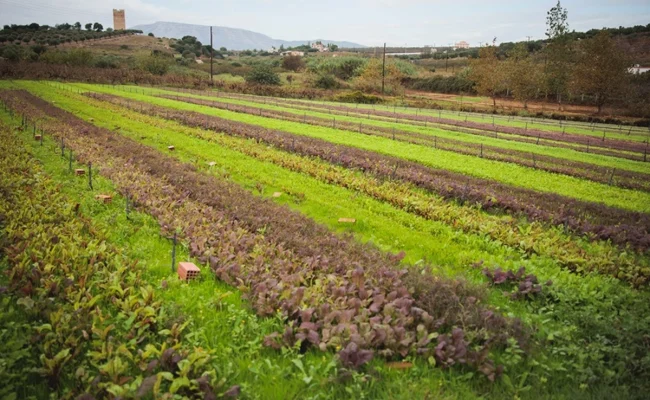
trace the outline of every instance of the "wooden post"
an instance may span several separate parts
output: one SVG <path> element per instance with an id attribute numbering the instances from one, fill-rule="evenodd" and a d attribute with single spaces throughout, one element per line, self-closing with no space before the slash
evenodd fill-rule
<path id="1" fill-rule="evenodd" d="M 69 157 L 69 172 L 72 172 L 72 166 L 73 154 L 71 149 L 70 148 Z"/>
<path id="2" fill-rule="evenodd" d="M 174 272 L 176 263 L 176 252 L 177 238 L 177 234 L 175 230 L 173 237 L 172 257 L 172 261 L 171 266 L 172 273 Z"/>
<path id="3" fill-rule="evenodd" d="M 214 54 L 213 47 L 213 35 L 212 26 L 210 26 L 210 86 L 213 86 L 213 52 Z"/>
<path id="4" fill-rule="evenodd" d="M 384 94 L 385 90 L 385 70 L 386 52 L 386 43 L 384 43 L 383 57 L 382 72 L 382 95 Z"/>
<path id="5" fill-rule="evenodd" d="M 93 190 L 92 181 L 92 166 L 91 162 L 88 163 L 89 177 L 89 187 L 92 191 Z"/>

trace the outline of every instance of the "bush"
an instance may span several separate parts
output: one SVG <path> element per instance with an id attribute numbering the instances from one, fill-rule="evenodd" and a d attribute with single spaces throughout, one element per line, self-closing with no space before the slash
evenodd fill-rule
<path id="1" fill-rule="evenodd" d="M 281 81 L 280 76 L 272 70 L 272 68 L 264 64 L 260 64 L 253 69 L 245 78 L 247 83 L 250 83 L 266 85 L 280 85 Z"/>
<path id="2" fill-rule="evenodd" d="M 124 44 L 120 46 L 120 49 L 123 50 L 128 50 L 129 48 L 129 46 Z"/>
<path id="3" fill-rule="evenodd" d="M 302 58 L 303 57 L 290 55 L 283 58 L 282 65 L 283 68 L 289 71 L 297 72 L 305 67 L 305 63 Z"/>
<path id="4" fill-rule="evenodd" d="M 319 76 L 314 82 L 314 87 L 325 89 L 335 89 L 340 86 L 334 75 L 330 74 L 324 74 Z"/>
<path id="5" fill-rule="evenodd" d="M 332 57 L 324 58 L 318 57 L 316 58 L 312 58 L 309 62 L 309 70 L 321 74 L 332 74 L 338 78 L 344 80 L 348 80 L 359 75 L 368 62 L 368 59 L 357 57 Z"/>
<path id="6" fill-rule="evenodd" d="M 356 92 L 341 94 L 336 96 L 334 100 L 337 101 L 347 103 L 372 104 L 379 104 L 383 102 L 383 99 L 377 96 L 369 95 L 364 94 L 359 91 L 354 91 Z"/>
<path id="7" fill-rule="evenodd" d="M 110 56 L 104 56 L 98 59 L 97 59 L 95 63 L 95 67 L 102 68 L 118 68 L 119 66 L 119 62 L 116 57 Z"/>
<path id="8" fill-rule="evenodd" d="M 154 35 L 151 31 L 149 34 L 148 32 L 148 36 L 153 37 L 154 37 Z"/>
<path id="9" fill-rule="evenodd" d="M 141 69 L 155 75 L 164 75 L 169 69 L 171 63 L 169 59 L 163 56 L 159 55 L 152 55 L 145 57 L 141 58 L 138 63 L 140 69 Z"/>

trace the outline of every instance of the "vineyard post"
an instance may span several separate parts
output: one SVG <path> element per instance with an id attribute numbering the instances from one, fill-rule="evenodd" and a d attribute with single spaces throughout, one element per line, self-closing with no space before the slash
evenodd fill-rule
<path id="1" fill-rule="evenodd" d="M 125 210 L 127 221 L 129 218 L 129 214 L 130 210 L 129 205 L 129 197 L 128 192 L 125 196 Z"/>
<path id="2" fill-rule="evenodd" d="M 613 177 L 614 177 L 615 169 L 612 169 L 612 171 L 608 184 L 610 186 L 612 185 Z"/>
<path id="3" fill-rule="evenodd" d="M 72 172 L 72 166 L 73 154 L 71 149 L 70 148 L 69 155 L 69 172 Z"/>
<path id="4" fill-rule="evenodd" d="M 528 121 L 527 123 L 526 121 L 525 132 L 527 132 Z"/>
<path id="5" fill-rule="evenodd" d="M 383 59 L 382 68 L 382 95 L 384 94 L 385 82 L 385 70 L 386 52 L 386 43 L 384 43 Z"/>
<path id="6" fill-rule="evenodd" d="M 88 163 L 89 177 L 89 186 L 90 190 L 93 190 L 92 181 L 92 163 L 90 162 Z"/>
<path id="7" fill-rule="evenodd" d="M 590 140 L 588 138 L 587 147 L 587 153 L 589 153 L 590 144 Z"/>
<path id="8" fill-rule="evenodd" d="M 539 145 L 540 138 L 540 134 L 538 132 L 538 136 L 536 144 Z"/>
<path id="9" fill-rule="evenodd" d="M 483 158 L 483 143 L 481 143 L 480 146 L 480 158 Z"/>
<path id="10" fill-rule="evenodd" d="M 532 153 L 533 161 L 533 168 L 536 168 L 536 158 L 535 153 Z"/>
<path id="11" fill-rule="evenodd" d="M 65 157 L 64 151 L 65 149 L 64 139 L 62 137 L 61 139 L 61 156 L 64 157 Z"/>
<path id="12" fill-rule="evenodd" d="M 602 140 L 604 143 L 605 139 L 605 131 L 604 129 L 603 134 Z"/>
<path id="13" fill-rule="evenodd" d="M 173 274 L 175 268 L 176 262 L 176 252 L 177 238 L 177 234 L 175 230 L 174 233 L 173 238 L 172 255 L 172 259 L 171 270 Z"/>
<path id="14" fill-rule="evenodd" d="M 213 86 L 213 52 L 214 54 L 213 47 L 213 30 L 211 25 L 210 27 L 210 86 Z"/>
<path id="15" fill-rule="evenodd" d="M 395 140 L 395 127 L 393 127 L 392 134 L 392 139 Z"/>
<path id="16" fill-rule="evenodd" d="M 437 148 L 437 136 L 434 136 L 434 148 Z"/>

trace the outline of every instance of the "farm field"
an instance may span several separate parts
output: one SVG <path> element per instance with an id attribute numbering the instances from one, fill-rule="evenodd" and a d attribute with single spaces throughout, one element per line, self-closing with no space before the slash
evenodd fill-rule
<path id="1" fill-rule="evenodd" d="M 22 398 L 50 393 L 73 398 L 92 391 L 125 399 L 169 392 L 189 398 L 441 398 L 446 399 L 513 398 L 583 399 L 644 398 L 650 387 L 650 166 L 647 129 L 572 123 L 453 112 L 269 98 L 210 91 L 38 81 L 0 81 L 1 159 L 0 231 L 2 280 L 1 317 L 12 328 L 1 331 L 0 350 L 12 360 L 0 371 L 0 378 L 12 382 L 1 396 L 19 390 Z M 192 261 L 202 270 L 200 279 L 186 283 L 178 281 L 174 261 Z M 97 201 L 97 194 L 112 195 L 109 203 Z M 52 267 L 65 262 L 65 271 Z"/>

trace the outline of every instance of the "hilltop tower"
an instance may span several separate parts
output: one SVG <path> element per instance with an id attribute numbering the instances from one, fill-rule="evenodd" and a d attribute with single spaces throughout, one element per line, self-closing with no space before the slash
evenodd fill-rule
<path id="1" fill-rule="evenodd" d="M 124 9 L 113 9 L 113 22 L 114 26 L 113 29 L 116 30 L 124 30 L 126 29 L 125 18 L 125 13 Z"/>

